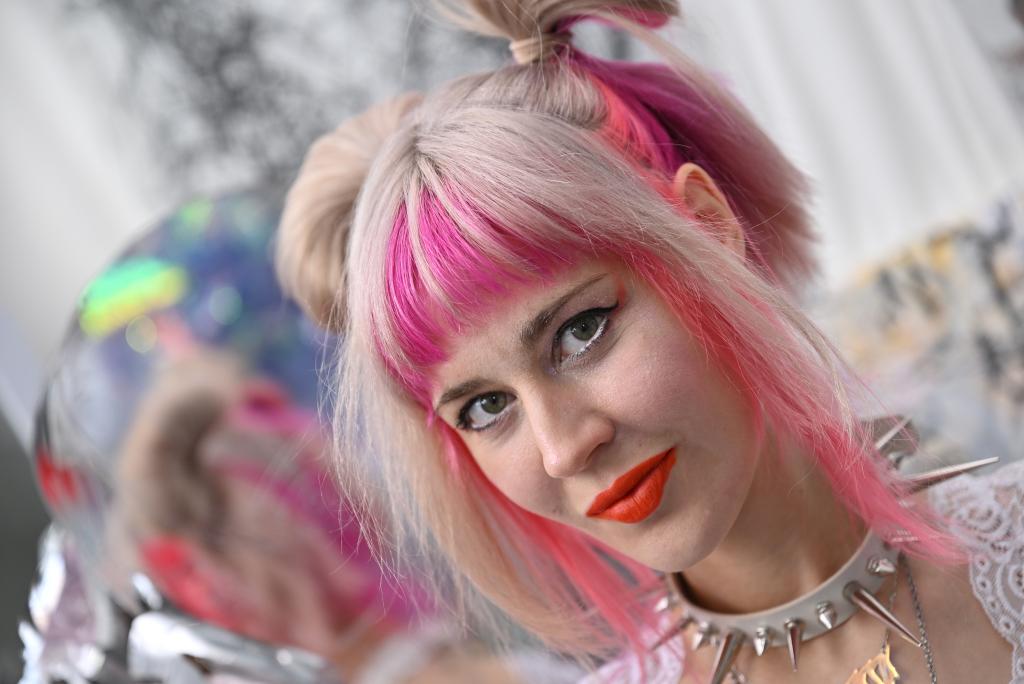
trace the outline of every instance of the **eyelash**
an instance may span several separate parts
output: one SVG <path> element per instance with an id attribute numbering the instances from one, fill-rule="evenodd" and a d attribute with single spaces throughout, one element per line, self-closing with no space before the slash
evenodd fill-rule
<path id="1" fill-rule="evenodd" d="M 594 308 L 583 311 L 575 315 L 563 323 L 555 333 L 551 348 L 552 360 L 558 365 L 563 365 L 571 363 L 587 354 L 605 338 L 611 319 L 610 314 L 618 308 L 619 302 L 608 307 Z M 594 337 L 588 341 L 584 347 L 564 359 L 557 361 L 558 347 L 563 336 L 574 324 L 594 315 L 599 315 L 604 317 Z M 475 403 L 487 396 L 495 394 L 493 391 L 473 396 L 459 411 L 456 424 L 456 429 L 478 432 L 492 428 L 499 424 L 508 412 L 503 412 L 491 422 L 481 427 L 473 427 L 469 425 L 468 414 Z"/>
<path id="2" fill-rule="evenodd" d="M 557 365 L 564 365 L 582 357 L 591 351 L 593 347 L 601 341 L 604 337 L 610 322 L 610 315 L 618 306 L 618 302 L 609 307 L 595 308 L 584 311 L 572 317 L 561 326 L 556 333 L 552 345 L 552 360 Z M 558 348 L 563 336 L 577 323 L 591 316 L 602 316 L 602 320 L 595 334 L 582 348 L 563 359 L 558 360 Z"/>

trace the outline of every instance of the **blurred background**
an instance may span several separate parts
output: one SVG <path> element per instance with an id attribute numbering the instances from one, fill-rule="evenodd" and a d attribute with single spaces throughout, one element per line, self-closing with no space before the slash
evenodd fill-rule
<path id="1" fill-rule="evenodd" d="M 134 237 L 187 199 L 254 187 L 285 187 L 312 138 L 378 100 L 507 60 L 506 44 L 459 34 L 433 19 L 420 3 L 401 0 L 6 0 L 0 4 L 0 392 L 0 682 L 16 680 L 20 649 L 16 635 L 35 561 L 35 542 L 46 520 L 26 456 L 36 403 L 82 289 Z M 820 320 L 889 403 L 914 406 L 927 424 L 944 425 L 966 445 L 1011 457 L 1019 457 L 1024 384 L 1024 7 L 1010 0 L 859 0 L 831 4 L 811 0 L 685 0 L 686 21 L 669 32 L 670 39 L 730 85 L 787 153 L 813 179 L 822 275 L 808 296 Z M 608 58 L 644 58 L 622 35 L 589 26 L 579 40 L 585 49 Z M 923 394 L 958 399 L 922 403 Z"/>

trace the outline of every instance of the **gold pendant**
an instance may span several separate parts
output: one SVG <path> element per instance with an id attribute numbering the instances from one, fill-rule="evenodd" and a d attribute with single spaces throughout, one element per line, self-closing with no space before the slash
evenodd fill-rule
<path id="1" fill-rule="evenodd" d="M 878 654 L 869 660 L 860 668 L 852 673 L 846 684 L 894 684 L 901 678 L 891 660 L 890 647 L 887 642 Z"/>

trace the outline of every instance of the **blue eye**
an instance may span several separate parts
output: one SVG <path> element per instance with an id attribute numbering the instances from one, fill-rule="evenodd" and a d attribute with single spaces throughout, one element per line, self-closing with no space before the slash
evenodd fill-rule
<path id="1" fill-rule="evenodd" d="M 609 313 L 616 308 L 617 304 L 610 307 L 586 311 L 572 318 L 558 330 L 555 342 L 554 358 L 557 363 L 563 363 L 579 357 L 588 351 L 592 345 L 598 341 L 606 331 L 609 320 Z"/>
<path id="2" fill-rule="evenodd" d="M 475 397 L 460 410 L 457 427 L 461 429 L 480 430 L 488 427 L 500 419 L 511 400 L 511 396 L 504 392 L 491 392 Z"/>

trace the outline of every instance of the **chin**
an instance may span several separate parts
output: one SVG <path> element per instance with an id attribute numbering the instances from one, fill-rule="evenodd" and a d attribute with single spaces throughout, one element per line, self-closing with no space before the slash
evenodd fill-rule
<path id="1" fill-rule="evenodd" d="M 712 548 L 703 553 L 692 547 L 682 548 L 661 548 L 654 550 L 649 554 L 632 555 L 635 560 L 656 571 L 664 573 L 681 572 L 694 565 L 711 553 Z"/>
<path id="2" fill-rule="evenodd" d="M 646 538 L 624 547 L 619 547 L 620 552 L 641 564 L 659 572 L 667 573 L 684 571 L 698 563 L 712 553 L 722 540 L 724 533 L 717 534 L 718 530 L 711 526 L 701 526 L 699 534 L 688 534 L 679 530 L 677 526 L 665 526 L 672 528 L 659 535 L 653 529 L 649 535 L 640 535 Z"/>

